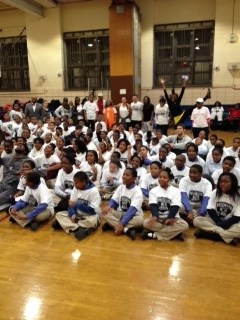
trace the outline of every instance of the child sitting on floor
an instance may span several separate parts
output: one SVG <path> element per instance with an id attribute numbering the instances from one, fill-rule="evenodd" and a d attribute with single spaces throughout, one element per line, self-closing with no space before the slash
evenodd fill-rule
<path id="1" fill-rule="evenodd" d="M 39 172 L 29 172 L 26 176 L 26 189 L 24 193 L 20 198 L 14 205 L 10 207 L 9 212 L 10 216 L 10 222 L 17 222 L 20 226 L 24 227 L 29 224 L 32 231 L 36 231 L 39 227 L 39 222 L 46 220 L 54 215 L 54 206 L 51 194 L 48 189 L 46 185 L 41 182 Z"/>
<path id="2" fill-rule="evenodd" d="M 100 212 L 101 197 L 97 188 L 89 179 L 87 174 L 82 171 L 78 171 L 74 176 L 74 187 L 70 197 L 69 206 L 68 211 L 61 211 L 56 214 L 56 219 L 52 225 L 53 229 L 63 229 L 67 233 L 73 232 L 76 239 L 81 240 L 85 238 L 92 233 L 93 229 L 97 227 L 100 222 L 99 216 Z"/>

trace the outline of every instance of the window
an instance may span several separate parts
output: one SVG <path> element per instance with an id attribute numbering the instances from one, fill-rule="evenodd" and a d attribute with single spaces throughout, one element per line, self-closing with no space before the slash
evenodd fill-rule
<path id="1" fill-rule="evenodd" d="M 67 33 L 64 34 L 65 56 L 65 89 L 79 89 L 91 91 L 107 89 L 108 85 L 109 69 L 109 43 L 108 30 L 101 30 L 97 31 L 91 31 Z"/>
<path id="2" fill-rule="evenodd" d="M 159 77 L 165 78 L 168 85 L 177 86 L 181 84 L 182 75 L 189 75 L 189 84 L 193 86 L 210 86 L 212 82 L 213 45 L 214 31 L 214 21 L 204 21 L 206 22 L 184 23 L 180 24 L 162 25 L 155 26 L 155 30 L 154 34 L 155 38 L 154 73 L 154 86 L 159 87 Z"/>
<path id="3" fill-rule="evenodd" d="M 26 37 L 22 37 L 4 38 L 0 38 L 0 91 L 22 91 L 30 89 L 29 80 L 28 56 L 27 51 L 27 46 Z"/>

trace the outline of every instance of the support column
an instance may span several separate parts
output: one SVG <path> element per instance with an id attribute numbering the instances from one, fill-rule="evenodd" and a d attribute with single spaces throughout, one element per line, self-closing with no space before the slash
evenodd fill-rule
<path id="1" fill-rule="evenodd" d="M 111 97 L 115 105 L 121 101 L 121 97 L 125 96 L 130 103 L 133 92 L 134 93 L 140 94 L 141 85 L 140 80 L 140 69 L 141 65 L 140 60 L 141 55 L 140 50 L 140 16 L 139 9 L 133 1 L 129 2 L 130 1 L 113 1 L 113 3 L 109 9 L 109 36 L 110 58 L 110 79 Z"/>

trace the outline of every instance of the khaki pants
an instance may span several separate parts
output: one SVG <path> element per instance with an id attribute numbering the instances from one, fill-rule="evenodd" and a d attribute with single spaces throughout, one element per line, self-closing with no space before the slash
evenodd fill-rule
<path id="1" fill-rule="evenodd" d="M 119 223 L 121 219 L 124 215 L 124 212 L 119 211 L 112 209 L 107 215 L 103 215 L 102 217 L 107 223 L 113 227 L 114 227 Z M 125 227 L 130 228 L 137 228 L 143 225 L 143 217 L 139 215 L 135 215 L 125 226 Z"/>
<path id="2" fill-rule="evenodd" d="M 49 209 L 47 209 L 45 210 L 39 214 L 34 218 L 34 221 L 41 222 L 46 220 L 50 218 L 51 217 L 51 213 Z M 24 217 L 25 217 L 27 213 L 32 211 L 34 208 L 34 207 L 29 205 L 23 209 L 18 211 L 18 215 L 19 214 Z M 10 213 L 9 213 L 10 215 L 20 226 L 24 227 L 31 221 L 29 220 L 20 220 L 16 218 L 16 216 Z"/>
<path id="3" fill-rule="evenodd" d="M 144 220 L 143 227 L 148 230 L 154 231 L 154 232 L 156 235 L 158 240 L 163 241 L 169 240 L 173 238 L 179 234 L 187 230 L 189 227 L 187 222 L 180 218 L 175 218 L 175 223 L 172 225 L 166 225 L 159 222 L 157 222 L 154 228 L 150 227 L 149 223 L 151 219 L 151 217 Z"/>
<path id="4" fill-rule="evenodd" d="M 61 211 L 56 214 L 56 219 L 59 223 L 63 229 L 66 233 L 70 233 L 70 231 L 73 231 L 79 228 L 79 227 L 86 228 L 94 228 L 94 229 L 99 225 L 100 221 L 100 219 L 98 215 L 97 214 L 93 215 L 81 215 L 81 219 L 76 222 L 72 222 L 72 221 L 68 215 L 67 211 Z"/>
<path id="5" fill-rule="evenodd" d="M 237 223 L 231 226 L 229 229 L 225 230 L 220 227 L 218 227 L 212 219 L 211 219 L 208 215 L 203 217 L 199 216 L 194 219 L 194 226 L 202 230 L 219 234 L 223 240 L 227 243 L 229 243 L 235 238 L 240 238 L 240 223 Z"/>

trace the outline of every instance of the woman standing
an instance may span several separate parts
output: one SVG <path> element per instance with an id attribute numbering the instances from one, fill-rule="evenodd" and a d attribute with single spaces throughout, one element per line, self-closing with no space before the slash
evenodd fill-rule
<path id="1" fill-rule="evenodd" d="M 118 113 L 119 123 L 122 123 L 124 126 L 127 131 L 131 123 L 131 110 L 130 106 L 127 102 L 126 98 L 124 97 L 122 97 L 121 103 L 116 106 L 117 111 Z"/>
<path id="2" fill-rule="evenodd" d="M 152 120 L 153 116 L 154 108 L 153 104 L 151 104 L 150 98 L 147 96 L 146 95 L 143 99 L 143 121 L 142 128 L 143 132 L 150 131 L 152 131 Z"/>
<path id="3" fill-rule="evenodd" d="M 167 136 L 168 125 L 169 121 L 169 107 L 167 103 L 166 104 L 166 100 L 162 95 L 159 100 L 159 104 L 155 107 L 155 121 L 156 129 L 160 129 L 161 130 L 163 134 Z"/>

